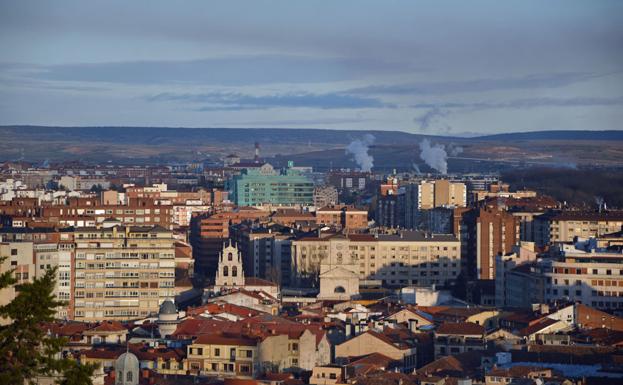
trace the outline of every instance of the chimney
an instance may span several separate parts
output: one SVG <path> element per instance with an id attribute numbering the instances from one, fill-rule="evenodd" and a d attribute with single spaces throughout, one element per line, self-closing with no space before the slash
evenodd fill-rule
<path id="1" fill-rule="evenodd" d="M 254 161 L 255 163 L 259 163 L 260 157 L 260 146 L 259 142 L 255 142 L 255 154 Z"/>

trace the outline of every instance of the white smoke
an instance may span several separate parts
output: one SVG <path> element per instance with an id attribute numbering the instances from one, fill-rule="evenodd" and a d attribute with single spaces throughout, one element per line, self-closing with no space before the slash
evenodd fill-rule
<path id="1" fill-rule="evenodd" d="M 450 144 L 446 146 L 447 150 L 449 156 L 455 157 L 459 155 L 463 152 L 463 148 L 460 146 L 453 144 L 455 143 L 450 143 Z"/>
<path id="2" fill-rule="evenodd" d="M 414 161 L 412 165 L 415 171 L 418 176 L 422 175 L 422 173 L 418 165 L 417 165 Z"/>
<path id="3" fill-rule="evenodd" d="M 373 166 L 374 158 L 368 154 L 369 146 L 374 142 L 375 138 L 372 134 L 366 134 L 362 139 L 358 139 L 351 142 L 346 148 L 346 153 L 354 155 L 354 160 L 362 171 L 366 172 L 370 172 Z"/>
<path id="4" fill-rule="evenodd" d="M 444 146 L 440 144 L 436 144 L 432 146 L 428 139 L 424 139 L 419 143 L 420 151 L 420 156 L 422 160 L 424 160 L 427 165 L 436 170 L 442 174 L 447 174 L 447 153 Z"/>

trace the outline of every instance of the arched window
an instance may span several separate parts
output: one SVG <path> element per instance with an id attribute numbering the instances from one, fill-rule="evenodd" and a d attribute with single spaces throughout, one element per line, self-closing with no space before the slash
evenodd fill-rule
<path id="1" fill-rule="evenodd" d="M 228 261 L 232 261 L 233 259 L 233 255 L 232 253 L 228 253 Z"/>
<path id="2" fill-rule="evenodd" d="M 237 277 L 237 266 L 233 266 L 232 269 L 232 277 Z"/>
<path id="3" fill-rule="evenodd" d="M 224 266 L 223 271 L 223 276 L 227 276 L 229 275 L 229 271 L 228 266 Z"/>
<path id="4" fill-rule="evenodd" d="M 126 375 L 126 381 L 128 382 L 132 382 L 133 380 L 133 375 L 132 371 L 128 371 Z"/>
<path id="5" fill-rule="evenodd" d="M 335 286 L 334 293 L 345 293 L 345 288 L 341 286 L 337 286 L 336 288 Z"/>

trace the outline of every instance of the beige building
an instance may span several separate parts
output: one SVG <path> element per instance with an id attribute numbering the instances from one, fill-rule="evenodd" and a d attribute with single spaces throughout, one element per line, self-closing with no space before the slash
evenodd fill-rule
<path id="1" fill-rule="evenodd" d="M 540 246 L 550 243 L 563 242 L 572 242 L 575 237 L 586 239 L 590 237 L 600 237 L 604 235 L 618 232 L 622 230 L 623 226 L 623 212 L 619 211 L 612 211 L 600 213 L 594 212 L 567 211 L 559 213 L 550 213 L 539 216 L 534 219 L 535 242 Z"/>
<path id="2" fill-rule="evenodd" d="M 34 256 L 35 274 L 37 278 L 43 277 L 46 273 L 48 269 L 57 268 L 56 277 L 56 286 L 53 292 L 57 299 L 66 302 L 68 306 L 62 306 L 56 309 L 55 319 L 73 319 L 73 288 L 72 288 L 74 253 L 74 242 L 53 242 L 51 243 L 37 243 L 33 245 Z"/>
<path id="3" fill-rule="evenodd" d="M 341 358 L 356 357 L 376 353 L 382 354 L 388 357 L 402 362 L 405 370 L 414 369 L 417 364 L 417 345 L 413 339 L 400 339 L 400 335 L 392 335 L 370 330 L 335 346 L 335 358 Z"/>
<path id="4" fill-rule="evenodd" d="M 16 285 L 32 282 L 35 276 L 35 271 L 33 247 L 33 242 L 0 242 L 0 257 L 2 260 L 0 266 L 0 271 L 4 272 L 14 268 L 14 277 L 16 280 Z M 0 305 L 5 305 L 9 303 L 15 298 L 16 294 L 15 285 L 0 290 Z M 6 324 L 8 320 L 0 318 L 0 324 Z"/>
<path id="5" fill-rule="evenodd" d="M 161 227 L 128 227 L 117 226 L 109 228 L 81 228 L 75 231 L 76 248 L 75 253 L 75 319 L 81 321 L 125 320 L 148 316 L 157 313 L 160 305 L 164 300 L 175 296 L 175 258 L 174 240 L 172 232 Z"/>
<path id="6" fill-rule="evenodd" d="M 300 368 L 306 370 L 312 370 L 315 366 L 329 364 L 331 355 L 331 346 L 324 333 L 320 336 L 298 325 L 290 327 L 286 324 L 285 330 L 273 329 L 256 333 L 253 337 L 237 333 L 218 333 L 201 335 L 187 347 L 187 358 L 184 368 L 195 374 L 211 375 L 221 377 L 254 378 L 264 370 L 276 370 L 281 371 L 291 368 Z"/>
<path id="7" fill-rule="evenodd" d="M 257 340 L 240 336 L 237 337 L 212 334 L 201 335 L 196 339 L 187 348 L 187 359 L 185 363 L 185 369 L 190 371 L 191 374 L 195 374 L 210 375 L 222 377 L 254 378 L 259 370 L 259 352 Z"/>
<path id="8" fill-rule="evenodd" d="M 420 184 L 418 194 L 418 209 L 430 209 L 438 207 L 447 207 L 451 206 L 456 207 L 465 207 L 467 204 L 467 192 L 466 185 L 463 183 L 452 182 L 441 179 L 443 180 L 423 181 Z"/>
<path id="9" fill-rule="evenodd" d="M 224 244 L 223 249 L 219 256 L 218 268 L 215 280 L 214 290 L 217 292 L 224 288 L 229 288 L 244 287 L 245 283 L 245 279 L 242 262 L 242 257 L 237 247 L 230 240 L 228 244 Z"/>
<path id="10" fill-rule="evenodd" d="M 623 255 L 619 253 L 598 250 L 588 251 L 578 250 L 571 247 L 563 251 L 565 257 L 558 261 L 552 261 L 550 265 L 546 262 L 541 266 L 546 284 L 545 289 L 545 299 L 550 302 L 560 299 L 566 299 L 579 302 L 595 308 L 604 309 L 623 309 Z"/>
<path id="11" fill-rule="evenodd" d="M 536 191 L 526 190 L 521 190 L 513 192 L 510 191 L 510 186 L 507 184 L 498 182 L 498 183 L 489 185 L 489 190 L 478 190 L 472 192 L 475 203 L 489 198 L 513 198 L 515 199 L 532 198 L 536 197 L 537 195 Z"/>
<path id="12" fill-rule="evenodd" d="M 377 235 L 365 234 L 334 235 L 323 237 L 307 237 L 292 241 L 292 276 L 299 280 L 320 273 L 321 264 L 337 266 L 355 265 L 360 279 L 382 280 L 384 284 L 391 286 L 419 285 L 418 286 L 444 285 L 455 279 L 461 272 L 460 241 L 452 235 L 429 234 L 413 231 L 403 231 L 393 234 L 381 234 Z"/>

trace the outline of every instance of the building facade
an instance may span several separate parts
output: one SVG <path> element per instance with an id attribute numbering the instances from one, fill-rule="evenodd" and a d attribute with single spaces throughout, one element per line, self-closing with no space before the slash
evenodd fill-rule
<path id="1" fill-rule="evenodd" d="M 355 264 L 358 268 L 359 279 L 368 279 L 381 280 L 387 286 L 402 286 L 407 285 L 430 286 L 434 284 L 440 286 L 450 285 L 461 271 L 460 241 L 453 236 L 409 231 L 402 231 L 394 234 L 383 234 L 375 235 L 365 234 L 337 235 L 321 237 L 307 237 L 298 239 L 292 242 L 292 276 L 298 278 L 319 273 L 321 264 L 338 265 Z"/>
<path id="2" fill-rule="evenodd" d="M 281 171 L 277 171 L 269 164 L 265 164 L 258 168 L 243 169 L 240 174 L 232 177 L 228 182 L 228 188 L 231 200 L 239 206 L 259 206 L 264 204 L 285 205 L 312 205 L 314 188 L 313 182 L 305 176 L 301 175 L 298 171 L 291 168 L 287 168 Z"/>
<path id="3" fill-rule="evenodd" d="M 129 320 L 156 314 L 160 305 L 165 299 L 175 297 L 175 241 L 172 232 L 161 227 L 141 227 L 115 226 L 110 228 L 79 228 L 75 232 L 76 247 L 75 252 L 75 319 L 81 321 L 118 320 Z"/>

